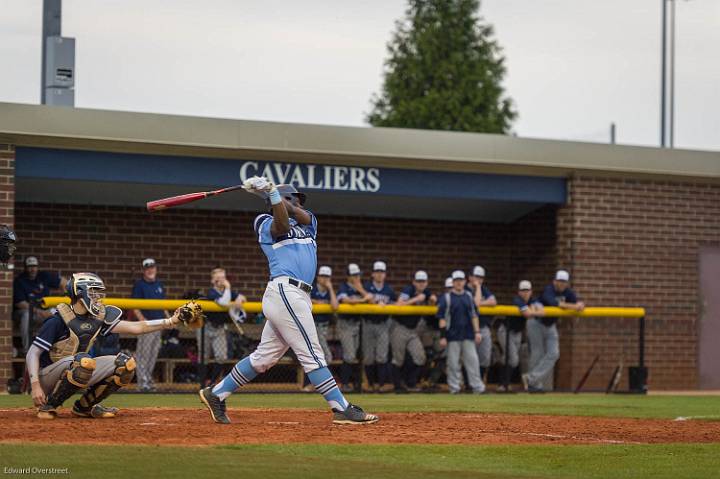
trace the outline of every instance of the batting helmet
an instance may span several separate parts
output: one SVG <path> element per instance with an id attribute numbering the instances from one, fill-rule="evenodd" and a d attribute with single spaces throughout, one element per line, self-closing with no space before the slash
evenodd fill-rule
<path id="1" fill-rule="evenodd" d="M 11 228 L 6 225 L 0 225 L 0 263 L 7 263 L 14 254 L 16 247 L 16 240 L 17 240 L 15 232 Z"/>
<path id="2" fill-rule="evenodd" d="M 72 302 L 79 300 L 83 305 L 92 315 L 97 316 L 101 314 L 104 309 L 102 300 L 105 296 L 105 286 L 103 281 L 97 274 L 84 272 L 82 273 L 74 273 L 68 282 L 66 287 L 66 291 Z"/>

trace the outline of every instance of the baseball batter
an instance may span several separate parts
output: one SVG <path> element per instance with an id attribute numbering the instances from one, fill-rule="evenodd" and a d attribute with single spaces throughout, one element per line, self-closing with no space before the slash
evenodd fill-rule
<path id="1" fill-rule="evenodd" d="M 135 359 L 125 354 L 92 357 L 88 354 L 98 336 L 106 336 L 111 333 L 123 333 L 139 335 L 172 328 L 179 322 L 180 307 L 170 318 L 144 321 L 121 321 L 122 310 L 114 306 L 103 306 L 105 286 L 101 278 L 91 273 L 74 273 L 66 288 L 72 304 L 58 304 L 57 312 L 45 321 L 29 349 L 26 360 L 31 386 L 33 403 L 38 407 L 37 416 L 42 419 L 54 419 L 57 415 L 57 409 L 77 391 L 83 394 L 74 404 L 72 414 L 79 417 L 112 418 L 118 413 L 117 408 L 103 406 L 99 403 L 122 387 L 130 383 L 134 375 L 136 366 Z"/>
<path id="2" fill-rule="evenodd" d="M 251 177 L 244 182 L 244 189 L 265 199 L 270 212 L 258 215 L 253 225 L 259 244 L 269 263 L 270 278 L 262 300 L 263 313 L 267 318 L 258 347 L 253 353 L 239 361 L 227 376 L 212 388 L 204 388 L 199 391 L 200 399 L 208 408 L 214 421 L 223 424 L 231 423 L 226 413 L 226 399 L 236 390 L 273 366 L 291 347 L 311 382 L 327 401 L 333 413 L 333 422 L 337 424 L 352 424 L 373 423 L 379 420 L 377 416 L 365 413 L 360 407 L 350 404 L 339 389 L 327 366 L 314 323 L 310 295 L 317 265 L 316 251 L 317 220 L 311 212 L 302 208 L 306 197 L 290 185 L 275 185 L 265 177 Z"/>

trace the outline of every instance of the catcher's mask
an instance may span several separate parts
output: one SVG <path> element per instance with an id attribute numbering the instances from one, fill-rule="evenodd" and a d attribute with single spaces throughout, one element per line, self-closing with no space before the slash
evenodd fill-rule
<path id="1" fill-rule="evenodd" d="M 15 245 L 17 239 L 15 233 L 11 228 L 6 225 L 0 225 L 0 263 L 7 263 L 14 254 L 16 247 L 16 243 Z"/>
<path id="2" fill-rule="evenodd" d="M 306 199 L 306 195 L 298 191 L 293 185 L 289 184 L 281 184 L 276 186 L 278 191 L 282 197 L 290 202 L 294 205 L 304 206 Z M 270 200 L 266 193 L 265 197 L 266 205 L 270 210 L 271 208 Z"/>
<path id="3" fill-rule="evenodd" d="M 102 313 L 105 307 L 102 301 L 105 297 L 105 284 L 97 274 L 84 272 L 86 273 L 74 273 L 68 282 L 66 289 L 72 303 L 79 300 L 92 316 L 98 316 Z"/>

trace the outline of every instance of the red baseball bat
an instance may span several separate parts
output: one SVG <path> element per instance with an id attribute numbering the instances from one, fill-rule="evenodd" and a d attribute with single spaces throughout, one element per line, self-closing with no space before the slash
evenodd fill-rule
<path id="1" fill-rule="evenodd" d="M 216 190 L 203 192 L 198 192 L 175 196 L 147 202 L 146 207 L 149 212 L 152 212 L 201 200 L 208 197 L 213 196 L 243 188 L 243 185 L 236 185 Z"/>

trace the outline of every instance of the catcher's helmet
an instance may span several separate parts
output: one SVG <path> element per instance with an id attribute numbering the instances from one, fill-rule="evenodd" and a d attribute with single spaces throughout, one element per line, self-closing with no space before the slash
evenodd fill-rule
<path id="1" fill-rule="evenodd" d="M 7 263 L 14 254 L 16 247 L 16 240 L 17 240 L 15 232 L 11 228 L 6 225 L 0 225 L 0 263 Z"/>
<path id="2" fill-rule="evenodd" d="M 289 184 L 280 184 L 276 186 L 278 191 L 283 198 L 290 199 L 293 197 L 297 198 L 301 206 L 305 204 L 306 199 L 306 195 L 298 191 L 293 185 Z M 270 206 L 269 195 L 265 194 L 265 199 L 268 206 Z"/>
<path id="3" fill-rule="evenodd" d="M 74 273 L 68 282 L 66 287 L 66 291 L 72 303 L 79 300 L 88 311 L 94 316 L 100 315 L 104 310 L 104 306 L 102 300 L 105 296 L 105 286 L 103 280 L 97 275 L 93 273 L 84 272 L 82 273 Z"/>

